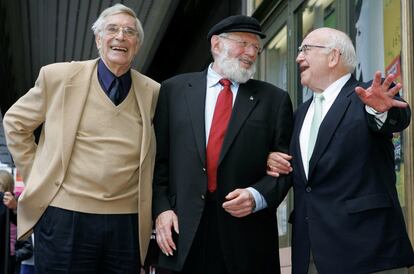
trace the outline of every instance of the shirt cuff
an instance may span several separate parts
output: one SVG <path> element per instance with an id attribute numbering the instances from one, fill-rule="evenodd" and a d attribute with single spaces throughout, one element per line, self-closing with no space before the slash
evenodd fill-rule
<path id="1" fill-rule="evenodd" d="M 371 107 L 367 105 L 365 105 L 365 109 L 367 113 L 373 115 L 375 119 L 378 129 L 382 129 L 381 128 L 385 122 L 387 118 L 388 111 L 384 112 L 379 112 L 374 109 Z"/>
<path id="2" fill-rule="evenodd" d="M 247 189 L 252 195 L 255 201 L 256 206 L 255 207 L 253 211 L 253 213 L 263 209 L 266 208 L 267 208 L 267 203 L 263 195 L 261 194 L 255 189 L 251 187 L 248 187 Z"/>

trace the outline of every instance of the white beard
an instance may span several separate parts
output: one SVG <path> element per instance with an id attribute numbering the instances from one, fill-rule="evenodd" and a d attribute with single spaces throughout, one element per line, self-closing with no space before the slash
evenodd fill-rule
<path id="1" fill-rule="evenodd" d="M 225 77 L 229 78 L 229 79 L 238 83 L 244 83 L 248 81 L 248 80 L 252 78 L 256 71 L 256 62 L 253 63 L 250 68 L 247 69 L 240 67 L 238 58 L 229 57 L 229 48 L 225 46 L 223 52 L 219 54 L 216 58 L 215 62 L 217 62 L 220 66 L 221 70 Z"/>

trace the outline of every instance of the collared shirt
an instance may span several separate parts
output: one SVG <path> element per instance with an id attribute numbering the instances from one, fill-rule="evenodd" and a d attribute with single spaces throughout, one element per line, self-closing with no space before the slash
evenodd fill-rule
<path id="1" fill-rule="evenodd" d="M 207 80 L 205 110 L 205 122 L 206 142 L 206 146 L 207 146 L 209 134 L 214 113 L 216 102 L 219 94 L 223 87 L 219 82 L 223 77 L 216 72 L 212 69 L 212 64 L 210 64 L 207 74 Z M 267 207 L 266 201 L 262 195 L 255 189 L 249 186 L 247 189 L 252 194 L 256 204 L 256 206 L 253 212 L 260 210 Z M 233 107 L 236 98 L 239 87 L 239 83 L 232 81 L 231 88 L 233 95 Z M 265 165 L 263 168 L 266 169 Z"/>
<path id="2" fill-rule="evenodd" d="M 212 64 L 210 64 L 207 74 L 207 87 L 205 107 L 205 123 L 206 141 L 206 145 L 207 145 L 212 121 L 214 113 L 216 102 L 219 94 L 223 87 L 219 82 L 219 81 L 224 78 L 212 69 Z M 231 88 L 233 96 L 233 101 L 232 105 L 234 105 L 238 90 L 239 86 L 239 83 L 232 81 Z"/>
<path id="3" fill-rule="evenodd" d="M 314 107 L 315 95 L 313 98 L 306 115 L 302 127 L 299 138 L 301 151 L 302 160 L 306 176 L 308 177 L 309 162 L 307 161 L 308 157 L 308 144 L 310 132 L 310 129 L 314 112 Z M 352 74 L 348 73 L 340 78 L 334 82 L 326 89 L 321 93 L 324 95 L 324 99 L 322 103 L 322 121 L 329 110 L 342 89 L 350 78 Z M 387 116 L 387 112 L 384 113 L 374 114 L 372 108 L 368 106 L 365 106 L 367 113 L 374 115 L 378 119 L 383 122 L 385 122 Z"/>
<path id="4" fill-rule="evenodd" d="M 109 91 L 116 77 L 108 68 L 102 60 L 103 59 L 99 59 L 98 64 L 98 68 L 97 70 L 99 82 L 102 88 L 109 97 Z M 118 78 L 120 81 L 121 90 L 120 97 L 120 102 L 122 102 L 126 97 L 127 96 L 132 84 L 132 82 L 131 73 L 129 69 L 127 72 L 119 77 Z"/>
<path id="5" fill-rule="evenodd" d="M 306 176 L 308 178 L 308 167 L 309 169 L 307 158 L 308 160 L 308 144 L 312 120 L 314 113 L 314 104 L 315 96 L 313 96 L 313 99 L 310 105 L 304 120 L 300 134 L 299 138 L 301 151 L 302 160 Z M 347 74 L 334 82 L 326 89 L 323 92 L 324 99 L 322 103 L 322 121 L 340 92 L 343 87 L 350 78 L 352 74 Z"/>

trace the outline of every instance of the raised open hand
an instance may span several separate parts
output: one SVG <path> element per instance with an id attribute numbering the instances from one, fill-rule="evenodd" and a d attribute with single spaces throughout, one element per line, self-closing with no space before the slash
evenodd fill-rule
<path id="1" fill-rule="evenodd" d="M 390 88 L 391 84 L 392 84 L 396 77 L 394 74 L 389 74 L 381 85 L 381 72 L 377 71 L 374 76 L 374 78 L 371 86 L 367 89 L 360 87 L 356 87 L 355 91 L 363 102 L 366 105 L 371 107 L 378 112 L 387 112 L 390 108 L 395 107 L 403 108 L 408 106 L 408 104 L 404 102 L 394 99 L 394 97 L 399 91 L 402 87 L 401 83 L 397 83 L 394 87 Z"/>

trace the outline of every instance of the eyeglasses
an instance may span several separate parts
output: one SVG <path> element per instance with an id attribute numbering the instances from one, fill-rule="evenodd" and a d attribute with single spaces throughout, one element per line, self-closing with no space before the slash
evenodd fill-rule
<path id="1" fill-rule="evenodd" d="M 124 27 L 116 25 L 107 25 L 104 29 L 105 34 L 112 37 L 117 36 L 120 31 L 124 32 L 122 33 L 129 38 L 131 38 L 137 36 L 138 32 L 138 31 L 130 27 Z"/>
<path id="2" fill-rule="evenodd" d="M 312 48 L 331 48 L 326 46 L 316 45 L 305 44 L 299 47 L 298 48 L 298 52 L 301 53 L 301 52 L 305 54 L 308 53 L 306 52 Z"/>
<path id="3" fill-rule="evenodd" d="M 224 38 L 228 40 L 232 41 L 236 43 L 241 47 L 245 48 L 249 48 L 252 47 L 257 54 L 260 54 L 262 52 L 262 48 L 258 45 L 253 43 L 251 43 L 244 41 L 239 40 L 224 36 L 219 36 L 220 38 Z"/>

